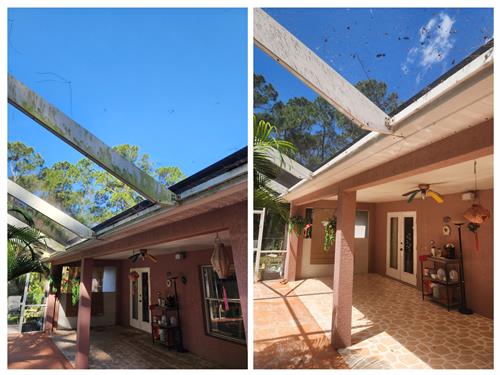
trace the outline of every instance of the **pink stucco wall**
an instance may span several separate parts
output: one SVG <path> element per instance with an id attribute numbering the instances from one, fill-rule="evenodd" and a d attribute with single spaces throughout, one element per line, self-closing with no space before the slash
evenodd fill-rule
<path id="1" fill-rule="evenodd" d="M 385 274 L 386 265 L 387 217 L 387 212 L 410 211 L 417 211 L 417 241 L 418 255 L 426 255 L 425 246 L 430 250 L 429 241 L 434 239 L 439 247 L 448 242 L 454 242 L 458 248 L 458 233 L 455 227 L 451 224 L 452 230 L 450 237 L 442 234 L 443 217 L 448 216 L 459 219 L 463 217 L 465 210 L 471 205 L 471 201 L 463 201 L 460 194 L 444 195 L 444 204 L 438 204 L 430 199 L 424 200 L 416 199 L 411 204 L 401 201 L 375 204 L 375 219 L 372 225 L 375 235 L 375 244 L 370 251 L 370 272 Z M 480 252 L 475 252 L 474 235 L 463 225 L 462 230 L 462 240 L 464 251 L 464 264 L 466 283 L 467 300 L 469 307 L 476 312 L 489 318 L 493 318 L 493 217 L 482 225 L 479 231 Z M 481 202 L 493 215 L 493 190 L 485 190 L 480 192 Z M 420 278 L 418 278 L 418 286 L 420 286 Z"/>
<path id="2" fill-rule="evenodd" d="M 173 254 L 158 256 L 158 262 L 154 263 L 148 260 L 134 263 L 128 260 L 121 261 L 119 285 L 121 293 L 117 303 L 119 312 L 118 323 L 125 326 L 129 326 L 129 283 L 128 276 L 130 268 L 139 267 L 150 267 L 151 293 L 151 298 L 155 300 L 158 290 L 164 297 L 166 290 L 166 273 L 171 271 L 173 276 L 186 276 L 187 284 L 177 283 L 184 346 L 190 351 L 202 357 L 221 364 L 225 367 L 238 368 L 247 368 L 247 355 L 246 346 L 206 335 L 203 307 L 203 299 L 200 266 L 210 264 L 212 249 L 199 251 L 187 252 L 184 260 L 176 261 Z M 240 277 L 237 272 L 237 278 Z"/>

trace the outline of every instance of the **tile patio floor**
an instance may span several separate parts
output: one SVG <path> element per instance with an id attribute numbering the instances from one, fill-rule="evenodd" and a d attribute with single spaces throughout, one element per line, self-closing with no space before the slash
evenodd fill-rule
<path id="1" fill-rule="evenodd" d="M 8 335 L 8 369 L 71 369 L 73 367 L 45 333 L 37 332 L 31 332 L 22 334 L 16 333 Z"/>
<path id="2" fill-rule="evenodd" d="M 423 302 L 417 289 L 376 274 L 355 275 L 354 281 L 353 304 L 352 347 L 335 351 L 330 345 L 332 300 L 332 277 L 301 280 L 282 285 L 276 280 L 254 284 L 254 368 L 431 368 L 467 368 L 493 368 L 493 321 L 477 314 L 462 315 L 456 311 L 451 311 L 427 301 Z"/>
<path id="3" fill-rule="evenodd" d="M 91 329 L 91 343 L 89 365 L 90 369 L 206 369 L 221 368 L 221 366 L 201 358 L 192 353 L 180 353 L 174 350 L 170 351 L 165 347 L 158 344 L 153 345 L 150 334 L 131 328 L 127 328 L 119 326 L 111 326 Z M 58 330 L 52 337 L 53 342 L 74 366 L 75 361 L 76 341 L 76 331 L 68 331 Z"/>

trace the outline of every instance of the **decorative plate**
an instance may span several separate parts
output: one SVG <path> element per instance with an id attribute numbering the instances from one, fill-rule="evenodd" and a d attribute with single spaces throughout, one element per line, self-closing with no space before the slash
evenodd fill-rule
<path id="1" fill-rule="evenodd" d="M 451 227 L 449 225 L 445 224 L 444 226 L 443 224 L 442 231 L 443 235 L 447 236 L 450 235 L 451 231 Z"/>
<path id="2" fill-rule="evenodd" d="M 439 268 L 437 271 L 437 275 L 439 280 L 442 281 L 446 281 L 446 273 L 444 269 L 443 268 Z"/>
<path id="3" fill-rule="evenodd" d="M 451 270 L 449 273 L 450 280 L 453 281 L 458 281 L 459 275 L 457 271 L 455 270 Z"/>
<path id="4" fill-rule="evenodd" d="M 166 282 L 166 286 L 170 288 L 172 284 L 172 282 L 169 278 Z"/>

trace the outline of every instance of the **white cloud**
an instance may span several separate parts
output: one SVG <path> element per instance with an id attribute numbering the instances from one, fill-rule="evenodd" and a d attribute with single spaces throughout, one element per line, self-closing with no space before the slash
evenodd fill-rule
<path id="1" fill-rule="evenodd" d="M 419 68 L 416 78 L 418 83 L 432 66 L 443 62 L 453 47 L 455 42 L 451 37 L 452 27 L 455 21 L 447 14 L 442 12 L 429 20 L 426 24 L 419 29 L 419 44 L 411 48 L 408 52 L 406 60 L 401 64 L 401 68 L 404 74 L 408 74 L 412 68 Z"/>

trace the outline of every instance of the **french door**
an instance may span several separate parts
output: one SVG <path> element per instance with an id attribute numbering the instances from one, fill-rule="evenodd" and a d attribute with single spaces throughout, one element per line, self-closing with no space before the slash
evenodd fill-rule
<path id="1" fill-rule="evenodd" d="M 149 268 L 132 268 L 130 270 L 131 276 L 135 271 L 139 277 L 130 277 L 130 325 L 136 328 L 147 332 L 151 332 L 151 321 L 149 305 L 150 305 L 150 272 Z"/>
<path id="2" fill-rule="evenodd" d="M 417 259 L 416 216 L 416 212 L 392 212 L 387 214 L 387 245 L 386 268 L 386 274 L 391 277 L 416 286 Z"/>

